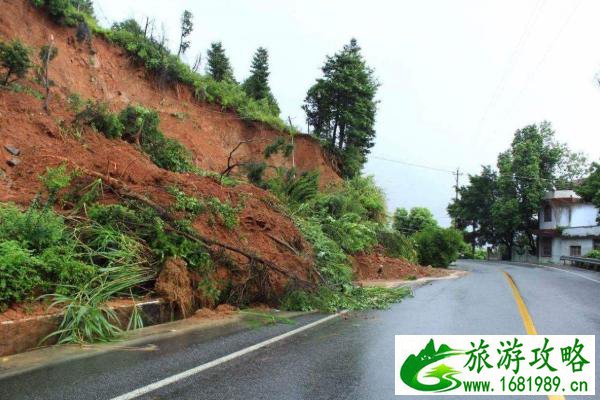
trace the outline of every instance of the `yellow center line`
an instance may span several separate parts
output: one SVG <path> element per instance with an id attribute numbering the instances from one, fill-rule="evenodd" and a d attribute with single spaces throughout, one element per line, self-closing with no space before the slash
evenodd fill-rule
<path id="1" fill-rule="evenodd" d="M 514 297 L 527 334 L 530 335 L 537 335 L 537 331 L 532 318 L 520 293 L 516 284 L 510 274 L 503 270 L 503 273 L 509 284 L 511 288 Z M 551 400 L 565 400 L 565 396 L 550 396 L 549 394 L 548 399 Z"/>

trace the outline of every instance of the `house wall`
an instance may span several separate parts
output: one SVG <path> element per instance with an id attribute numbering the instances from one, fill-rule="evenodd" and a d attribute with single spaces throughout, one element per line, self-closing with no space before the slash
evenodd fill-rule
<path id="1" fill-rule="evenodd" d="M 593 226 L 597 225 L 598 209 L 590 204 L 580 204 L 558 205 L 552 204 L 552 221 L 548 222 L 544 221 L 544 213 L 542 209 L 539 216 L 540 225 L 539 223 L 540 229 L 555 229 L 558 227 L 574 227 Z"/>
<path id="2" fill-rule="evenodd" d="M 593 238 L 577 238 L 555 237 L 552 241 L 552 257 L 539 257 L 540 262 L 560 263 L 560 256 L 570 256 L 570 246 L 581 246 L 581 256 L 584 256 L 588 253 L 593 250 Z"/>
<path id="3" fill-rule="evenodd" d="M 583 257 L 588 253 L 593 250 L 593 242 L 592 238 L 571 238 L 573 239 L 563 237 L 561 240 L 561 255 L 570 256 L 570 246 L 581 246 L 581 256 Z"/>

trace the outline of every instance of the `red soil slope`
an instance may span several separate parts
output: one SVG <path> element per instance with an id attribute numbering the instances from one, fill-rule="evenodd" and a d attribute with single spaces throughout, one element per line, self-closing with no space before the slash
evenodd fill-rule
<path id="1" fill-rule="evenodd" d="M 233 112 L 222 112 L 218 106 L 204 104 L 194 100 L 189 88 L 182 86 L 166 89 L 159 89 L 154 81 L 148 78 L 144 69 L 134 67 L 123 49 L 98 37 L 93 38 L 92 51 L 86 44 L 78 44 L 74 37 L 74 29 L 56 25 L 26 0 L 4 0 L 0 12 L 0 40 L 18 38 L 31 46 L 38 48 L 47 43 L 50 35 L 54 36 L 59 52 L 50 69 L 50 75 L 57 86 L 53 89 L 54 95 L 65 100 L 71 92 L 86 98 L 110 102 L 112 110 L 119 110 L 129 103 L 138 103 L 155 109 L 160 113 L 162 129 L 167 136 L 178 139 L 194 153 L 196 165 L 204 169 L 220 172 L 225 168 L 229 152 L 242 140 L 259 139 L 253 143 L 241 146 L 235 155 L 241 159 L 261 159 L 262 150 L 269 141 L 282 134 L 261 124 L 240 120 Z M 339 181 L 339 176 L 334 172 L 317 142 L 309 136 L 301 135 L 295 139 L 295 163 L 300 171 L 317 169 L 321 172 L 321 185 Z M 273 164 L 290 166 L 291 161 L 275 157 Z"/>
<path id="2" fill-rule="evenodd" d="M 67 102 L 68 95 L 74 92 L 86 98 L 108 101 L 114 110 L 119 110 L 132 101 L 159 110 L 162 129 L 167 136 L 178 139 L 192 151 L 195 163 L 201 168 L 217 171 L 224 169 L 229 151 L 241 140 L 252 138 L 274 138 L 281 134 L 257 124 L 244 122 L 231 113 L 220 112 L 217 107 L 195 102 L 186 87 L 164 90 L 158 90 L 142 70 L 134 68 L 121 49 L 98 38 L 94 39 L 93 50 L 75 43 L 73 30 L 57 26 L 25 0 L 3 0 L 0 12 L 0 40 L 20 39 L 38 50 L 53 34 L 59 53 L 51 65 L 50 76 L 55 82 L 50 115 L 42 111 L 42 101 L 31 95 L 0 89 L 0 202 L 12 201 L 26 207 L 42 187 L 38 178 L 49 167 L 66 162 L 71 169 L 83 169 L 118 179 L 135 191 L 143 194 L 164 207 L 168 207 L 173 201 L 165 187 L 178 184 L 186 193 L 201 197 L 216 197 L 234 205 L 243 204 L 239 226 L 231 230 L 210 221 L 207 215 L 200 216 L 193 224 L 199 233 L 266 259 L 284 270 L 285 274 L 268 269 L 267 282 L 271 292 L 266 293 L 257 287 L 246 287 L 250 300 L 266 301 L 282 293 L 290 276 L 309 281 L 313 262 L 312 249 L 289 218 L 270 207 L 274 200 L 269 193 L 246 183 L 235 187 L 224 187 L 212 179 L 190 174 L 177 174 L 159 168 L 134 146 L 121 140 L 110 140 L 88 128 L 78 137 L 68 128 L 75 117 Z M 295 161 L 300 170 L 320 169 L 323 185 L 340 179 L 325 160 L 318 144 L 310 137 L 300 137 L 296 142 Z M 227 255 L 240 267 L 234 270 L 218 265 L 214 278 L 224 287 L 229 283 L 241 285 L 250 278 L 250 267 L 244 257 L 232 253 Z M 239 156 L 260 159 L 265 142 L 240 148 Z M 5 149 L 6 145 L 21 149 L 18 166 L 8 166 L 7 161 L 13 158 Z M 30 77 L 19 82 L 25 86 L 41 89 Z M 102 201 L 113 202 L 119 200 L 107 190 Z M 85 175 L 78 180 L 91 182 L 92 178 Z M 290 161 L 279 159 L 284 165 Z"/>

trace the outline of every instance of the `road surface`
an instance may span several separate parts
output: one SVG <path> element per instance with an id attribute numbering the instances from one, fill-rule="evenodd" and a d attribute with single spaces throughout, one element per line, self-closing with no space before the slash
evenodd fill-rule
<path id="1" fill-rule="evenodd" d="M 503 273 L 508 272 L 515 281 L 539 334 L 600 334 L 600 273 L 571 269 L 563 270 L 541 267 L 500 263 L 459 262 L 458 268 L 467 270 L 470 274 L 458 279 L 436 281 L 416 289 L 414 297 L 407 299 L 388 310 L 357 313 L 337 317 L 284 339 L 168 384 L 170 377 L 295 329 L 324 317 L 318 314 L 301 317 L 295 325 L 280 325 L 248 330 L 226 329 L 211 337 L 192 332 L 151 342 L 157 347 L 153 351 L 126 349 L 57 364 L 0 380 L 0 399 L 112 399 L 116 398 L 169 399 L 394 399 L 394 334 L 527 334 L 526 330 L 513 293 Z M 161 381 L 160 387 L 134 398 L 137 390 Z M 423 396 L 422 399 L 465 399 L 460 397 L 441 397 Z M 593 399 L 589 396 L 568 396 L 567 399 Z M 520 399 L 524 397 L 499 397 L 495 399 Z M 471 395 L 469 399 L 491 399 Z M 596 387 L 600 389 L 600 379 L 596 377 Z M 542 395 L 530 399 L 548 399 Z"/>

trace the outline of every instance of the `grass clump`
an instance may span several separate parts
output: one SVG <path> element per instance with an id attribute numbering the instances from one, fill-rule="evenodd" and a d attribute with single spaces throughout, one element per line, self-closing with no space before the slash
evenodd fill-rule
<path id="1" fill-rule="evenodd" d="M 106 305 L 107 301 L 118 295 L 127 295 L 132 288 L 150 279 L 151 275 L 142 269 L 107 268 L 72 295 L 64 294 L 53 294 L 46 296 L 52 300 L 51 306 L 58 306 L 64 308 L 63 317 L 58 330 L 47 336 L 44 340 L 58 335 L 58 344 L 75 343 L 105 342 L 118 338 L 122 331 L 119 325 L 119 319 L 115 311 Z M 139 315 L 134 312 L 128 326 L 140 325 Z"/>

